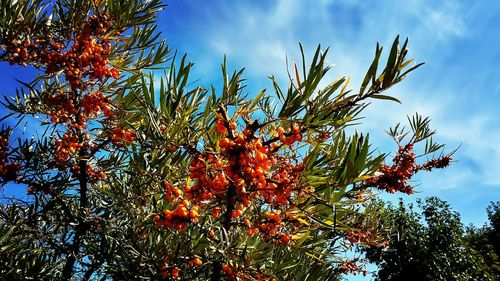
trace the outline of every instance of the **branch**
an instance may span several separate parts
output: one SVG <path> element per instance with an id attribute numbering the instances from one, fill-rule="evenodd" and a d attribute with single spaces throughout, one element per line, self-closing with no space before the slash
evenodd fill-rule
<path id="1" fill-rule="evenodd" d="M 82 236 L 84 236 L 87 230 L 87 224 L 83 218 L 85 215 L 85 209 L 87 208 L 88 202 L 87 194 L 88 184 L 87 166 L 86 153 L 85 149 L 81 149 L 79 153 L 79 162 L 80 174 L 79 178 L 80 186 L 80 204 L 79 211 L 78 224 L 75 228 L 75 236 L 68 255 L 67 260 L 63 269 L 62 276 L 62 280 L 70 280 L 74 270 L 74 265 L 76 261 L 76 256 L 79 252 Z M 84 137 L 81 131 L 80 132 L 79 141 L 82 142 L 84 141 Z"/>

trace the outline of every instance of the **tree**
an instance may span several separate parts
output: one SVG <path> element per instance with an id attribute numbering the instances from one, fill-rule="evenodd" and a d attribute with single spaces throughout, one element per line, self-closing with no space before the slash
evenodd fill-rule
<path id="1" fill-rule="evenodd" d="M 490 241 L 494 248 L 495 253 L 500 257 L 500 201 L 496 201 L 498 202 L 491 202 L 487 209 L 487 212 L 490 223 L 490 225 L 488 233 L 488 240 Z"/>
<path id="2" fill-rule="evenodd" d="M 469 246 L 473 248 L 488 267 L 491 272 L 491 276 L 495 276 L 496 280 L 500 279 L 500 250 L 499 246 L 500 228 L 499 220 L 500 210 L 500 202 L 491 202 L 487 209 L 487 212 L 490 224 L 479 228 L 476 228 L 472 226 L 467 227 L 465 238 Z"/>
<path id="3" fill-rule="evenodd" d="M 435 197 L 429 197 L 424 202 L 418 201 L 418 212 L 411 206 L 406 208 L 401 200 L 398 207 L 388 206 L 382 208 L 386 214 L 381 215 L 384 219 L 384 224 L 388 229 L 389 242 L 386 248 L 368 248 L 364 250 L 368 259 L 380 266 L 376 280 L 498 280 L 498 274 L 493 267 L 499 262 L 487 249 L 491 248 L 491 244 L 482 239 L 481 231 L 470 228 L 465 232 L 458 213 L 452 211 L 447 203 Z"/>
<path id="4" fill-rule="evenodd" d="M 343 77 L 320 89 L 318 85 L 330 68 L 324 63 L 328 51 L 318 47 L 309 64 L 302 49 L 302 65 L 293 64 L 287 91 L 271 76 L 274 94 L 268 95 L 264 90 L 250 98 L 244 92 L 243 70 L 229 72 L 224 59 L 222 66 L 223 85 L 221 90 L 192 85 L 188 76 L 193 65 L 185 56 L 172 55 L 155 27 L 156 13 L 164 7 L 159 0 L 87 1 L 74 0 L 24 1 L 2 0 L 0 4 L 0 60 L 23 66 L 36 73 L 33 81 L 23 82 L 14 98 L 6 98 L 4 104 L 9 113 L 2 119 L 38 127 L 36 136 L 24 136 L 19 125 L 2 129 L 0 176 L 2 184 L 14 184 L 27 190 L 29 199 L 13 198 L 0 209 L 0 273 L 9 279 L 102 279 L 133 280 L 137 279 L 250 280 L 333 280 L 343 273 L 363 271 L 355 260 L 345 260 L 342 254 L 357 243 L 378 246 L 383 243 L 374 228 L 371 210 L 362 204 L 377 191 L 413 193 L 409 179 L 419 171 L 446 167 L 452 155 L 442 153 L 442 146 L 432 142 L 428 119 L 417 115 L 409 120 L 411 128 L 407 131 L 399 125 L 389 132 L 399 146 L 391 164 L 383 164 L 387 154 L 379 154 L 372 148 L 367 135 L 346 133 L 346 127 L 354 125 L 370 99 L 398 100 L 381 93 L 399 82 L 420 65 L 407 58 L 407 40 L 400 47 L 399 36 L 394 42 L 382 71 L 378 71 L 382 48 L 377 45 L 374 59 L 358 92 L 347 91 L 349 78 Z M 431 159 L 417 164 L 413 144 L 425 143 L 422 153 Z M 165 76 L 155 76 L 151 70 L 165 69 Z M 17 141 L 9 141 L 11 134 Z"/>

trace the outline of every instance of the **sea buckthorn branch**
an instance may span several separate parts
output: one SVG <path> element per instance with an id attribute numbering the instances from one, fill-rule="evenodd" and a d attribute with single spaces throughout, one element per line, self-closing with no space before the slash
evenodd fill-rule
<path id="1" fill-rule="evenodd" d="M 216 131 L 222 135 L 227 135 L 227 137 L 222 137 L 218 143 L 223 152 L 219 153 L 209 153 L 201 152 L 199 160 L 195 160 L 191 165 L 191 178 L 196 179 L 203 175 L 208 176 L 204 180 L 211 179 L 217 179 L 220 184 L 219 190 L 212 193 L 200 193 L 205 195 L 202 200 L 219 200 L 224 201 L 221 195 L 230 193 L 230 190 L 233 190 L 234 184 L 239 182 L 231 176 L 228 169 L 224 165 L 226 156 L 231 156 L 231 152 L 237 155 L 248 148 L 241 144 L 254 138 L 260 141 L 266 146 L 275 143 L 279 143 L 279 148 L 271 150 L 273 152 L 278 152 L 282 146 L 287 145 L 295 141 L 286 139 L 295 134 L 286 133 L 281 129 L 278 136 L 270 141 L 261 139 L 255 136 L 256 130 L 249 130 L 241 135 L 234 133 L 234 129 L 238 126 L 232 124 L 231 119 L 221 112 L 216 123 Z M 386 88 L 370 91 L 366 97 L 358 97 L 353 104 L 342 104 L 341 108 L 335 108 L 338 110 L 355 106 L 360 101 L 368 97 L 374 97 Z M 239 209 L 233 210 L 231 218 L 237 221 L 241 214 L 245 212 L 245 205 Z M 264 187 L 253 189 L 247 185 L 245 189 L 246 192 L 250 191 L 265 192 L 276 189 L 274 188 Z M 279 215 L 275 216 L 275 213 L 268 213 L 268 222 L 281 223 L 282 221 Z M 263 233 L 274 230 L 274 226 L 263 225 L 261 229 Z M 193 187 L 189 185 L 186 191 L 191 193 L 200 189 L 202 185 Z M 242 170 L 239 164 L 240 158 L 235 157 L 234 166 Z M 264 181 L 270 184 L 277 184 L 272 180 L 270 180 L 264 176 Z M 252 226 L 252 222 L 245 220 L 244 226 Z M 248 120 L 244 120 L 247 128 L 249 123 Z M 245 174 L 246 172 L 244 168 L 240 176 Z M 228 218 L 226 211 L 224 218 Z M 244 179 L 242 183 L 247 184 Z M 260 175 L 254 175 L 258 178 Z M 375 98 L 383 98 L 378 96 Z M 237 192 L 239 194 L 245 192 Z M 293 112 L 295 110 L 289 109 Z"/>
<path id="2" fill-rule="evenodd" d="M 21 168 L 21 164 L 16 161 L 11 161 L 8 156 L 12 153 L 10 147 L 9 143 L 10 131 L 9 129 L 4 129 L 0 130 L 0 184 L 7 183 L 5 182 L 16 180 L 16 179 Z"/>
<path id="3" fill-rule="evenodd" d="M 154 48 L 160 52 L 154 56 L 137 60 L 137 65 L 153 65 L 165 60 L 166 47 L 157 47 L 156 39 L 133 38 L 138 35 L 123 36 L 115 31 L 124 32 L 130 27 L 139 27 L 148 23 L 162 4 L 157 1 L 120 1 L 119 5 L 115 4 L 110 5 L 109 1 L 55 1 L 50 18 L 43 14 L 44 8 L 36 1 L 3 1 L 0 7 L 3 18 L 0 24 L 0 58 L 14 64 L 34 66 L 44 73 L 32 84 L 23 84 L 31 90 L 26 96 L 22 91 L 15 102 L 7 103 L 9 109 L 20 114 L 47 115 L 49 123 L 42 122 L 42 126 L 50 127 L 56 137 L 51 141 L 44 140 L 45 134 L 33 142 L 23 143 L 16 161 L 21 158 L 23 178 L 10 176 L 10 166 L 15 162 L 1 159 L 0 176 L 9 180 L 17 178 L 16 183 L 28 184 L 28 192 L 37 203 L 36 208 L 41 215 L 35 219 L 39 223 L 28 226 L 34 230 L 46 223 L 48 227 L 53 227 L 54 222 L 50 216 L 60 214 L 61 228 L 54 228 L 54 241 L 44 253 L 50 253 L 52 264 L 47 267 L 59 278 L 66 279 L 82 277 L 79 273 L 88 267 L 83 279 L 88 278 L 95 269 L 95 264 L 84 262 L 89 241 L 96 230 L 91 219 L 93 211 L 103 207 L 93 208 L 95 192 L 91 188 L 104 179 L 102 169 L 109 168 L 111 163 L 105 159 L 108 153 L 111 160 L 113 151 L 94 156 L 110 142 L 115 150 L 126 150 L 136 137 L 133 131 L 118 124 L 119 120 L 111 118 L 120 110 L 111 99 L 117 87 L 129 78 L 120 76 L 120 70 L 126 69 L 131 60 L 140 50 L 130 51 L 126 54 L 120 54 L 120 50 Z M 99 125 L 112 135 L 108 138 L 103 138 L 97 133 Z M 60 205 L 71 207 L 71 212 L 59 213 Z M 25 155 L 36 155 L 39 159 L 23 161 Z M 126 15 L 116 20 L 122 9 L 131 11 Z M 42 91 L 31 91 L 36 85 L 41 85 Z M 54 260 L 58 262 L 58 266 L 53 267 Z M 35 237 L 35 241 L 46 238 Z M 123 168 L 118 163 L 115 168 Z M 77 259 L 80 266 L 75 266 Z"/>
<path id="4" fill-rule="evenodd" d="M 380 168 L 381 175 L 375 176 L 365 181 L 363 185 L 360 186 L 361 189 L 365 188 L 369 186 L 384 190 L 390 193 L 397 191 L 409 194 L 413 194 L 413 187 L 408 182 L 412 176 L 422 170 L 430 171 L 436 168 L 441 169 L 450 165 L 451 161 L 451 155 L 446 155 L 436 158 L 430 160 L 421 165 L 415 164 L 415 159 L 414 152 L 411 152 L 413 145 L 409 144 L 404 147 L 400 147 L 398 153 L 393 160 L 394 164 L 392 166 L 384 165 Z"/>
<path id="5" fill-rule="evenodd" d="M 355 275 L 358 273 L 362 273 L 363 276 L 367 276 L 368 272 L 365 268 L 365 266 L 368 262 L 357 257 L 351 260 L 345 260 L 338 263 L 337 268 L 340 273 L 345 274 L 351 274 Z M 362 264 L 359 264 L 361 260 Z"/>
<path id="6" fill-rule="evenodd" d="M 387 99 L 379 94 L 390 86 L 387 81 L 383 88 L 373 89 L 361 96 L 343 96 L 331 102 L 322 102 L 326 91 L 318 94 L 320 98 L 306 99 L 291 97 L 282 105 L 288 113 L 276 117 L 269 115 L 263 120 L 250 118 L 255 109 L 233 104 L 234 110 L 211 100 L 206 106 L 211 109 L 200 109 L 200 124 L 214 124 L 215 129 L 207 131 L 210 135 L 200 141 L 190 140 L 192 147 L 205 147 L 189 153 L 186 161 L 190 161 L 189 180 L 185 181 L 170 177 L 166 182 L 170 184 L 165 199 L 168 203 L 167 215 L 173 212 L 184 213 L 182 220 L 174 221 L 178 225 L 173 227 L 163 220 L 170 218 L 161 211 L 156 215 L 157 225 L 168 233 L 177 229 L 184 233 L 191 229 L 203 228 L 211 243 L 223 243 L 213 238 L 218 226 L 225 231 L 235 234 L 245 229 L 247 237 L 240 238 L 293 248 L 295 243 L 304 243 L 305 249 L 315 242 L 315 235 L 327 237 L 331 243 L 344 239 L 342 232 L 345 227 L 353 227 L 352 223 L 359 210 L 351 209 L 370 198 L 370 189 L 359 189 L 370 173 L 376 171 L 384 157 L 373 157 L 366 137 L 356 135 L 347 139 L 342 133 L 343 128 L 366 106 L 360 102 L 369 97 Z M 205 265 L 210 264 L 212 280 L 224 277 L 230 280 L 241 274 L 251 274 L 252 266 L 246 265 L 245 258 L 238 256 L 238 250 L 214 245 L 217 251 L 205 249 L 207 254 L 201 256 Z M 199 207 L 196 211 L 198 216 L 211 215 L 206 225 L 200 226 L 189 214 L 191 207 L 185 207 L 184 199 Z M 286 167 L 297 167 L 287 171 L 289 175 L 297 175 L 296 181 L 284 182 L 274 177 Z M 295 90 L 309 96 L 313 83 L 306 78 L 301 80 L 300 92 L 296 85 Z M 300 235 L 293 235 L 306 229 L 310 236 L 299 242 Z M 329 116 L 317 111 L 334 112 Z M 197 125 L 184 130 L 197 130 Z M 225 91 L 230 88 L 240 88 L 226 85 Z M 375 242 L 362 240 L 373 246 Z M 342 100 L 356 102 L 344 104 Z M 267 105 L 255 101 L 251 104 Z M 308 149 L 317 145 L 319 149 Z M 304 149 L 304 156 L 297 156 L 303 153 L 300 149 Z M 237 122 L 242 119 L 243 127 Z M 230 117 L 228 111 L 235 113 Z M 213 109 L 216 113 L 213 121 Z M 359 238 L 356 243 L 363 242 Z"/>
<path id="7" fill-rule="evenodd" d="M 287 188 L 281 178 L 284 175 L 288 174 L 287 160 L 281 156 L 272 161 L 277 161 L 277 174 L 273 177 L 266 177 L 264 172 L 270 169 L 266 154 L 272 153 L 270 149 L 263 146 L 261 137 L 255 136 L 255 131 L 247 127 L 241 132 L 237 132 L 235 123 L 228 117 L 224 118 L 224 110 L 216 122 L 217 131 L 222 137 L 218 144 L 221 148 L 221 153 L 202 152 L 195 157 L 191 164 L 191 178 L 197 180 L 193 186 L 185 186 L 184 191 L 184 197 L 202 206 L 206 200 L 214 200 L 224 202 L 224 215 L 222 224 L 228 232 L 233 225 L 238 225 L 238 219 L 246 208 L 250 206 L 251 197 L 260 194 L 264 195 L 263 202 L 271 203 L 275 201 L 281 204 L 286 204 Z M 287 244 L 290 240 L 291 235 L 279 233 L 284 224 L 279 213 L 269 212 L 262 219 L 255 223 L 259 227 L 254 228 L 252 223 L 247 219 L 241 224 L 247 228 L 250 236 L 260 232 L 263 236 L 281 243 Z M 158 226 L 172 227 L 175 223 L 177 230 L 186 231 L 182 223 L 196 223 L 196 216 L 193 216 L 187 206 L 189 202 L 185 200 L 175 208 L 173 217 L 171 211 L 165 210 L 162 215 L 155 216 L 155 220 Z M 174 196 L 178 197 L 182 195 L 181 189 L 166 183 L 166 199 L 171 200 Z M 288 136 L 280 138 L 288 144 L 293 144 L 288 138 L 295 140 L 300 138 L 293 137 L 300 132 L 296 130 Z M 204 184 L 210 182 L 217 183 L 213 180 L 220 181 L 212 190 Z M 219 212 L 211 215 L 217 218 L 222 209 L 218 207 Z M 285 134 L 284 129 L 279 128 L 278 133 Z M 256 165 L 259 163 L 264 164 L 263 168 Z M 246 166 L 249 161 L 254 164 Z M 275 147 L 274 143 L 268 147 Z M 259 180 L 253 181 L 255 176 Z M 269 183 L 269 188 L 264 187 Z M 219 271 L 214 268 L 215 272 Z"/>
<path id="8" fill-rule="evenodd" d="M 422 170 L 429 171 L 436 169 L 441 169 L 450 165 L 454 151 L 446 155 L 442 155 L 437 158 L 433 158 L 421 164 L 416 163 L 417 158 L 414 151 L 414 144 L 423 140 L 427 140 L 424 152 L 420 157 L 430 154 L 442 148 L 444 146 L 433 143 L 431 137 L 436 132 L 429 129 L 430 118 L 423 118 L 417 114 L 412 119 L 408 117 L 412 130 L 412 135 L 409 141 L 404 145 L 400 144 L 409 133 L 399 128 L 399 124 L 389 130 L 389 134 L 400 145 L 398 150 L 393 159 L 393 165 L 388 165 L 384 164 L 379 168 L 378 174 L 364 181 L 359 187 L 359 189 L 364 189 L 368 187 L 374 187 L 392 193 L 397 191 L 409 194 L 413 193 L 413 188 L 408 182 L 415 174 Z"/>
<path id="9" fill-rule="evenodd" d="M 365 179 L 374 172 L 381 162 L 368 151 L 368 142 L 361 137 L 346 138 L 341 134 L 366 105 L 363 101 L 368 98 L 395 99 L 379 94 L 398 82 L 407 74 L 406 44 L 400 49 L 396 39 L 382 74 L 370 67 L 358 94 L 347 94 L 348 79 L 341 79 L 321 90 L 316 89 L 329 68 L 325 63 L 325 54 L 318 48 L 309 70 L 300 74 L 295 63 L 288 93 L 284 92 L 272 81 L 282 108 L 274 112 L 271 97 L 259 94 L 254 101 L 245 101 L 240 70 L 229 76 L 223 64 L 224 83 L 221 95 L 201 89 L 188 91 L 188 74 L 192 64 L 182 60 L 181 67 L 169 71 L 168 78 L 160 81 L 159 91 L 155 90 L 157 81 L 137 70 L 164 60 L 167 49 L 160 43 L 155 47 L 154 27 L 143 27 L 154 20 L 154 9 L 160 1 L 125 1 L 84 1 L 77 13 L 66 17 L 54 16 L 54 34 L 39 36 L 41 29 L 19 32 L 0 39 L 0 55 L 14 64 L 37 66 L 44 70 L 44 83 L 61 84 L 57 91 L 47 91 L 40 100 L 42 104 L 35 113 L 46 115 L 57 138 L 47 146 L 54 164 L 48 171 L 70 179 L 66 187 L 45 185 L 46 180 L 32 187 L 33 194 L 41 199 L 40 204 L 61 199 L 74 211 L 74 216 L 63 216 L 64 232 L 61 236 L 67 244 L 56 260 L 67 259 L 60 276 L 66 279 L 82 277 L 89 278 L 105 260 L 104 276 L 118 279 L 132 279 L 138 276 L 169 279 L 261 280 L 303 278 L 310 272 L 333 274 L 332 267 L 344 272 L 358 271 L 354 261 L 345 261 L 341 267 L 334 266 L 334 241 L 342 239 L 348 242 L 372 244 L 371 228 L 357 225 L 358 204 L 362 204 L 372 188 L 393 189 L 395 182 L 383 187 L 384 178 Z M 411 149 L 402 149 L 385 173 L 408 178 L 416 171 L 443 167 L 448 164 L 446 158 L 435 158 L 419 166 L 412 160 Z M 104 255 L 89 254 L 88 250 L 107 239 L 114 245 L 102 246 Z M 282 258 L 294 260 L 297 264 L 280 268 Z M 374 64 L 378 64 L 381 49 L 377 46 Z M 66 27 L 62 24 L 65 18 L 75 19 Z M 138 28 L 127 33 L 134 20 Z M 374 182 L 360 189 L 369 179 Z"/>
<path id="10" fill-rule="evenodd" d="M 68 168 L 79 181 L 79 214 L 76 218 L 74 231 L 71 244 L 67 249 L 67 259 L 61 273 L 62 278 L 68 280 L 73 274 L 74 268 L 81 246 L 82 240 L 89 228 L 88 224 L 83 218 L 85 212 L 88 205 L 88 184 L 103 178 L 103 171 L 95 171 L 88 161 L 107 141 L 90 147 L 90 134 L 85 131 L 90 120 L 99 118 L 103 115 L 107 118 L 111 117 L 114 113 L 113 103 L 110 98 L 97 91 L 92 91 L 95 85 L 107 83 L 108 78 L 118 78 L 119 74 L 118 69 L 108 67 L 111 42 L 107 39 L 96 39 L 104 34 L 109 26 L 109 22 L 105 14 L 97 14 L 89 17 L 83 26 L 80 34 L 73 37 L 74 42 L 68 45 L 63 45 L 57 38 L 27 39 L 21 42 L 13 40 L 7 49 L 4 56 L 9 62 L 23 65 L 32 64 L 39 65 L 45 68 L 46 75 L 62 75 L 70 85 L 71 91 L 50 95 L 42 101 L 49 110 L 41 113 L 49 114 L 51 123 L 65 125 L 68 129 L 59 140 L 55 141 L 55 158 L 59 171 Z M 135 141 L 134 133 L 115 125 L 111 130 L 110 142 L 118 148 L 124 148 Z M 40 192 L 54 195 L 52 188 L 48 191 L 44 189 L 30 188 L 29 193 Z"/>

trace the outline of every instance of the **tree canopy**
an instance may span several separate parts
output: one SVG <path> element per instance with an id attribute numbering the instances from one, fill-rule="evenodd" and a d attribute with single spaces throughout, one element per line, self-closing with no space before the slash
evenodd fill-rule
<path id="1" fill-rule="evenodd" d="M 0 60 L 34 73 L 32 81 L 20 81 L 19 89 L 5 97 L 3 104 L 7 113 L 2 119 L 13 126 L 3 126 L 0 145 L 0 182 L 26 191 L 26 198 L 4 198 L 0 211 L 0 272 L 6 279 L 117 280 L 165 279 L 206 280 L 335 280 L 343 273 L 364 272 L 359 260 L 347 260 L 344 254 L 358 244 L 376 247 L 386 245 L 378 230 L 379 214 L 365 203 L 382 191 L 412 194 L 411 177 L 416 173 L 449 166 L 452 155 L 443 153 L 443 146 L 432 141 L 434 132 L 429 126 L 430 119 L 417 114 L 408 118 L 409 127 L 398 124 L 388 131 L 399 148 L 393 155 L 381 153 L 370 143 L 368 135 L 346 129 L 360 123 L 360 115 L 373 99 L 399 101 L 386 92 L 419 66 L 408 58 L 408 40 L 394 39 L 385 62 L 381 62 L 382 46 L 376 45 L 374 58 L 358 91 L 350 90 L 349 77 L 342 77 L 319 87 L 330 67 L 325 61 L 329 50 L 319 46 L 309 60 L 301 46 L 301 63 L 288 66 L 289 81 L 285 87 L 271 75 L 272 91 L 247 92 L 243 70 L 229 71 L 225 58 L 221 66 L 222 86 L 205 88 L 194 83 L 189 74 L 193 66 L 186 55 L 180 57 L 171 51 L 157 30 L 156 16 L 165 6 L 158 0 L 89 1 L 85 0 L 26 1 L 0 0 Z M 33 136 L 23 132 L 23 126 L 34 130 Z"/>
<path id="2" fill-rule="evenodd" d="M 406 207 L 401 200 L 398 206 L 389 205 L 382 207 L 380 211 L 383 222 L 384 228 L 389 238 L 387 248 L 365 248 L 364 251 L 369 261 L 377 264 L 379 268 L 376 280 L 497 280 L 500 276 L 498 254 L 493 248 L 495 241 L 493 236 L 498 235 L 498 231 L 493 227 L 486 226 L 481 228 L 469 227 L 465 229 L 457 212 L 452 211 L 449 205 L 444 201 L 435 197 L 431 197 L 419 202 L 416 209 L 413 205 Z M 488 208 L 492 225 L 494 225 L 494 214 L 498 215 L 498 202 Z"/>

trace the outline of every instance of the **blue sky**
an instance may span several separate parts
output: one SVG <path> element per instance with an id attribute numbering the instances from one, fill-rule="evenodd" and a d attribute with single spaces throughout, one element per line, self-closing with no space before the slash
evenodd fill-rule
<path id="1" fill-rule="evenodd" d="M 373 142 L 384 151 L 393 151 L 394 147 L 384 130 L 416 112 L 432 117 L 432 126 L 438 131 L 437 140 L 447 144 L 448 152 L 461 145 L 454 157 L 457 161 L 448 170 L 419 175 L 416 180 L 418 193 L 404 198 L 410 202 L 419 197 L 437 196 L 450 202 L 453 208 L 461 213 L 464 223 L 480 225 L 487 221 L 485 209 L 491 200 L 500 200 L 500 149 L 497 145 L 500 135 L 497 111 L 500 105 L 500 66 L 496 63 L 500 58 L 497 46 L 500 41 L 500 4 L 495 1 L 371 1 L 323 0 L 229 1 L 178 0 L 166 2 L 169 6 L 159 16 L 160 26 L 171 47 L 182 53 L 187 52 L 195 65 L 193 76 L 203 85 L 220 82 L 219 71 L 223 55 L 227 54 L 230 66 L 235 68 L 245 67 L 249 94 L 254 94 L 264 87 L 271 88 L 267 76 L 274 74 L 285 84 L 287 80 L 285 57 L 298 60 L 298 42 L 306 47 L 306 54 L 312 55 L 317 44 L 331 47 L 329 62 L 335 66 L 329 78 L 333 79 L 343 75 L 351 76 L 352 89 L 357 89 L 372 58 L 376 41 L 388 48 L 397 34 L 410 38 L 410 57 L 426 64 L 388 92 L 401 100 L 403 105 L 377 100 L 364 114 L 366 118 L 360 130 L 371 132 Z M 394 201 L 398 195 L 383 196 Z"/>
<path id="2" fill-rule="evenodd" d="M 401 100 L 403 104 L 377 101 L 363 114 L 366 118 L 360 130 L 370 132 L 373 143 L 384 151 L 394 151 L 395 147 L 383 130 L 417 112 L 432 118 L 432 126 L 438 133 L 436 140 L 447 144 L 448 152 L 460 146 L 454 157 L 457 162 L 444 171 L 423 174 L 416 177 L 416 194 L 404 197 L 407 202 L 414 202 L 416 198 L 437 196 L 449 202 L 454 210 L 459 211 L 464 223 L 479 226 L 487 222 L 486 207 L 491 200 L 500 200 L 500 147 L 496 145 L 500 138 L 500 128 L 498 113 L 500 106 L 500 52 L 497 46 L 500 42 L 500 3 L 494 0 L 472 1 L 436 1 L 414 0 L 401 1 L 347 0 L 322 0 L 230 1 L 179 0 L 166 2 L 169 6 L 160 16 L 160 25 L 171 47 L 182 53 L 187 52 L 195 65 L 194 77 L 206 85 L 220 81 L 218 74 L 223 55 L 227 54 L 230 65 L 235 68 L 245 67 L 249 94 L 255 94 L 262 88 L 271 88 L 267 76 L 274 74 L 285 84 L 287 80 L 285 57 L 299 60 L 298 43 L 302 43 L 311 57 L 317 44 L 331 47 L 329 62 L 335 66 L 329 78 L 333 79 L 345 75 L 350 76 L 352 88 L 357 89 L 372 59 L 376 42 L 380 42 L 387 50 L 397 34 L 410 38 L 410 57 L 426 64 L 388 92 Z M 396 201 L 401 195 L 383 195 L 384 199 Z M 366 280 L 361 277 L 349 276 L 349 280 Z"/>
<path id="3" fill-rule="evenodd" d="M 500 139 L 500 127 L 498 116 L 500 105 L 500 52 L 497 46 L 500 42 L 500 3 L 494 0 L 435 1 L 413 0 L 402 1 L 344 0 L 279 0 L 271 1 L 174 0 L 166 2 L 169 6 L 159 15 L 159 25 L 172 49 L 188 53 L 195 66 L 192 78 L 204 85 L 217 84 L 220 79 L 220 64 L 227 53 L 230 68 L 245 67 L 249 95 L 271 85 L 266 77 L 274 73 L 286 85 L 287 77 L 285 58 L 299 59 L 298 42 L 302 42 L 308 55 L 312 55 L 317 44 L 331 47 L 329 62 L 335 66 L 328 79 L 334 79 L 343 75 L 351 76 L 352 89 L 357 89 L 373 55 L 376 42 L 380 42 L 387 50 L 397 34 L 410 38 L 410 56 L 426 64 L 397 86 L 389 90 L 389 94 L 399 97 L 403 105 L 376 100 L 364 114 L 366 118 L 360 130 L 371 133 L 373 143 L 384 151 L 395 150 L 384 130 L 415 112 L 430 116 L 434 127 L 438 132 L 437 140 L 446 143 L 449 151 L 461 145 L 455 156 L 456 162 L 449 169 L 422 175 L 417 178 L 417 194 L 404 198 L 410 202 L 419 197 L 437 196 L 448 201 L 454 209 L 460 212 L 464 223 L 483 224 L 486 220 L 485 208 L 491 200 L 500 200 L 500 147 L 496 144 Z M 22 68 L 2 63 L 0 67 L 0 94 L 13 95 L 16 83 L 13 77 L 29 78 Z M 399 195 L 390 195 L 383 198 L 394 200 Z"/>

